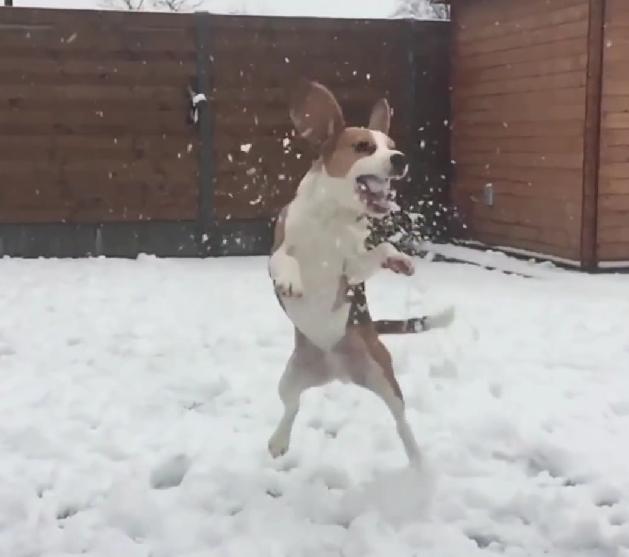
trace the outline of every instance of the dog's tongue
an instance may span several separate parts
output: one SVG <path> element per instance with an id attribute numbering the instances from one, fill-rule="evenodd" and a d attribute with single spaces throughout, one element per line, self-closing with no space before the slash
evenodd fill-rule
<path id="1" fill-rule="evenodd" d="M 386 198 L 377 201 L 376 204 L 378 207 L 383 209 L 383 211 L 391 212 L 395 212 L 400 210 L 399 206 L 393 199 Z"/>
<path id="2" fill-rule="evenodd" d="M 371 200 L 372 204 L 379 208 L 389 210 L 390 205 L 390 201 L 387 195 L 382 193 L 371 194 Z"/>
<path id="3" fill-rule="evenodd" d="M 365 184 L 369 190 L 371 192 L 375 194 L 386 191 L 387 187 L 387 181 L 376 176 L 366 176 L 365 179 Z"/>
<path id="4" fill-rule="evenodd" d="M 371 180 L 368 188 L 369 190 L 370 200 L 373 205 L 384 212 L 392 212 L 397 211 L 401 208 L 395 202 L 393 193 L 388 190 L 386 181 L 374 180 L 376 187 L 372 187 Z"/>
<path id="5" fill-rule="evenodd" d="M 373 209 L 379 212 L 384 213 L 396 211 L 400 209 L 393 199 L 393 195 L 390 191 L 388 185 L 388 181 L 375 176 L 369 176 L 364 178 L 363 184 L 361 188 L 364 195 Z"/>

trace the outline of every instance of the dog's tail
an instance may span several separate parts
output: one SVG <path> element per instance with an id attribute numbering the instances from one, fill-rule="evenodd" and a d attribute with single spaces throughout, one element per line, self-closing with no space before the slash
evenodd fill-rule
<path id="1" fill-rule="evenodd" d="M 418 333 L 434 329 L 446 328 L 453 322 L 455 315 L 454 307 L 450 307 L 438 313 L 417 318 L 413 318 L 405 320 L 380 320 L 374 321 L 375 328 L 378 334 L 386 335 L 389 334 L 411 334 Z"/>

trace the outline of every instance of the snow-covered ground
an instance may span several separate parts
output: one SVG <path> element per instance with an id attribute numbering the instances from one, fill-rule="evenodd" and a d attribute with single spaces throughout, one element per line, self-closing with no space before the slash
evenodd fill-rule
<path id="1" fill-rule="evenodd" d="M 408 279 L 382 274 L 368 286 L 375 315 L 393 317 L 455 304 L 459 318 L 452 328 L 411 337 L 387 337 L 408 402 L 410 421 L 426 453 L 424 470 L 410 471 L 385 406 L 367 391 L 338 384 L 306 393 L 290 453 L 276 462 L 267 455 L 266 442 L 281 412 L 275 386 L 291 346 L 291 329 L 272 295 L 263 259 L 164 260 L 144 256 L 138 260 L 0 260 L 0 556 L 5 557 L 58 557 L 76 555 L 111 557 L 469 557 L 485 555 L 572 557 L 629 556 L 629 276 L 585 276 L 544 266 L 520 266 L 531 278 L 460 264 L 419 261 L 417 277 Z"/>

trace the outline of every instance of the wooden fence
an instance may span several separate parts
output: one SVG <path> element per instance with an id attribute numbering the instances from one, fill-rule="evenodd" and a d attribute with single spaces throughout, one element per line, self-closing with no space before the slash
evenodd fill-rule
<path id="1" fill-rule="evenodd" d="M 287 89 L 296 78 L 307 77 L 323 81 L 336 92 L 351 123 L 366 124 L 370 106 L 379 96 L 387 95 L 395 109 L 392 134 L 412 158 L 413 179 L 402 187 L 402 200 L 418 196 L 422 186 L 448 174 L 448 23 L 213 16 L 205 13 L 186 15 L 0 8 L 0 254 L 31 256 L 135 255 L 140 252 L 177 256 L 265 253 L 269 246 L 271 220 L 294 191 L 309 162 L 301 147 L 292 138 L 287 109 Z M 207 95 L 210 104 L 201 106 L 197 123 L 191 122 L 189 88 Z"/>
<path id="2" fill-rule="evenodd" d="M 629 77 L 629 2 L 625 0 L 528 0 L 524 2 L 497 0 L 457 0 L 453 2 L 452 113 L 453 119 L 452 152 L 456 164 L 451 193 L 468 224 L 468 237 L 483 244 L 541 254 L 569 265 L 593 271 L 599 268 L 629 268 Z"/>
<path id="3" fill-rule="evenodd" d="M 619 266 L 629 268 L 629 4 L 622 0 L 607 0 L 605 3 L 601 33 L 602 69 L 600 88 L 601 103 L 600 118 L 600 165 L 594 210 L 596 215 L 594 223 L 595 230 L 596 256 L 600 266 L 607 267 Z"/>
<path id="4" fill-rule="evenodd" d="M 536 0 L 516 5 L 494 0 L 479 2 L 472 1 L 455 4 L 456 27 L 453 105 L 454 109 L 453 156 L 456 162 L 455 198 L 464 211 L 473 236 L 488 244 L 514 247 L 576 260 L 580 258 L 584 137 L 585 124 L 588 12 L 586 0 L 552 3 L 545 10 L 546 0 Z"/>

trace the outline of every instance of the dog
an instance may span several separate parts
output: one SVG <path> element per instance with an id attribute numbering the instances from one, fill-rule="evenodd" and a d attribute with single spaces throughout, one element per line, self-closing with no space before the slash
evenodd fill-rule
<path id="1" fill-rule="evenodd" d="M 454 318 L 451 310 L 432 316 L 400 321 L 372 321 L 367 304 L 364 282 L 382 268 L 409 276 L 414 274 L 413 260 L 386 241 L 369 250 L 365 246 L 370 218 L 381 219 L 395 208 L 391 191 L 391 181 L 403 178 L 408 173 L 408 161 L 389 136 L 391 109 L 386 99 L 380 99 L 373 108 L 367 128 L 346 127 L 343 113 L 334 95 L 319 82 L 301 81 L 290 98 L 290 117 L 297 133 L 315 149 L 319 156 L 301 181 L 292 201 L 282 209 L 275 224 L 273 245 L 268 267 L 276 295 L 284 311 L 294 325 L 295 345 L 279 383 L 279 394 L 284 406 L 284 413 L 267 445 L 272 457 L 283 455 L 288 450 L 294 421 L 298 413 L 301 394 L 307 389 L 336 380 L 351 382 L 374 392 L 385 402 L 395 421 L 398 433 L 410 462 L 420 462 L 420 450 L 406 416 L 403 396 L 395 375 L 389 351 L 379 338 L 379 334 L 411 333 L 447 326 Z"/>

